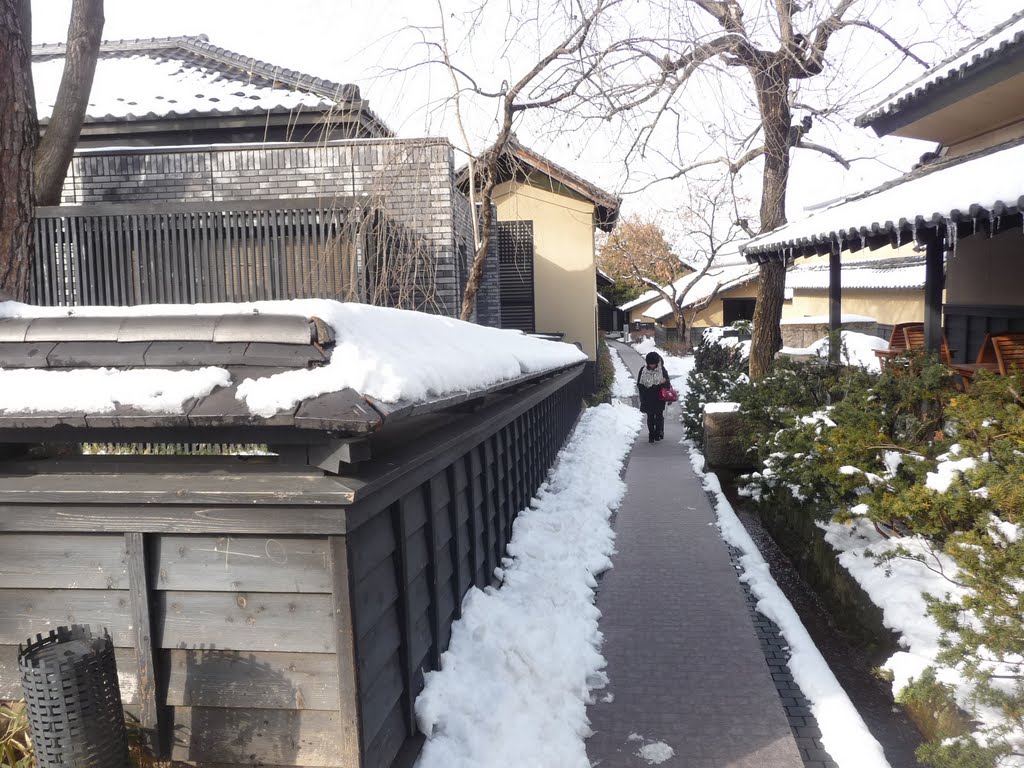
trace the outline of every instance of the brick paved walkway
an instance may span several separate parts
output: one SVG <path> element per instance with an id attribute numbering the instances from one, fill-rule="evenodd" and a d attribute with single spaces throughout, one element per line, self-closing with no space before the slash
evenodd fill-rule
<path id="1" fill-rule="evenodd" d="M 801 756 L 753 626 L 729 553 L 714 524 L 714 513 L 679 441 L 682 435 L 677 412 L 666 418 L 666 440 L 651 445 L 643 428 L 630 456 L 625 478 L 629 489 L 615 520 L 617 555 L 613 557 L 614 568 L 602 577 L 598 598 L 610 684 L 588 711 L 594 733 L 587 743 L 591 764 L 603 768 L 643 768 L 654 763 L 669 768 L 802 768 Z M 631 349 L 616 345 L 631 372 L 640 368 L 640 358 Z M 671 747 L 675 755 L 661 762 L 660 742 Z"/>

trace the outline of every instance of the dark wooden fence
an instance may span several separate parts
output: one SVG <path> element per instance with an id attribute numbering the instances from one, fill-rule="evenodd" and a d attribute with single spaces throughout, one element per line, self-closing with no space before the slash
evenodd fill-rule
<path id="1" fill-rule="evenodd" d="M 329 207 L 315 199 L 218 203 L 100 204 L 83 207 L 44 207 L 36 210 L 35 245 L 31 269 L 30 302 L 50 306 L 101 305 L 121 306 L 151 303 L 229 302 L 316 297 L 353 300 L 362 294 L 361 275 L 364 245 L 359 211 L 351 200 L 334 200 Z"/>
<path id="2" fill-rule="evenodd" d="M 0 465 L 0 699 L 20 696 L 14 646 L 37 632 L 74 622 L 109 628 L 115 643 L 124 699 L 158 752 L 206 768 L 259 765 L 370 768 L 410 764 L 418 750 L 413 705 L 427 670 L 437 669 L 466 590 L 494 583 L 516 516 L 539 487 L 579 414 L 584 386 L 579 366 L 496 397 L 473 410 L 425 416 L 414 426 L 376 435 L 372 459 L 345 475 L 329 475 L 290 457 L 92 457 Z"/>

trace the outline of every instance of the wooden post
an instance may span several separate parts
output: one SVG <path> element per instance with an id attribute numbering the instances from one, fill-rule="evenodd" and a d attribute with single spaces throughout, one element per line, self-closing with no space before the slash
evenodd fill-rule
<path id="1" fill-rule="evenodd" d="M 361 728 L 357 657 L 354 621 L 351 599 L 350 571 L 346 538 L 342 536 L 328 536 L 328 545 L 332 583 L 334 620 L 336 633 L 336 650 L 339 690 L 339 724 L 336 760 L 341 764 L 355 768 L 362 766 L 361 743 Z"/>
<path id="2" fill-rule="evenodd" d="M 944 232 L 937 228 L 928 232 L 926 246 L 925 297 L 924 341 L 926 352 L 940 354 L 942 335 L 942 296 L 944 280 Z"/>
<path id="3" fill-rule="evenodd" d="M 829 361 L 832 365 L 840 362 L 841 344 L 840 328 L 842 320 L 841 281 L 841 244 L 837 241 L 833 245 L 829 261 L 829 273 L 830 277 L 829 290 L 829 330 L 830 334 Z"/>
<path id="4" fill-rule="evenodd" d="M 161 708 L 157 699 L 157 664 L 154 640 L 146 551 L 146 535 L 139 532 L 130 532 L 125 534 L 130 603 L 137 664 L 139 719 L 145 748 L 156 758 L 166 757 L 168 747 Z"/>

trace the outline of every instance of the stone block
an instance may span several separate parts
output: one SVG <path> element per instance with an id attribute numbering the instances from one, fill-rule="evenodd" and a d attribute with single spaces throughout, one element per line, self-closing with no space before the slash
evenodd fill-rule
<path id="1" fill-rule="evenodd" d="M 704 434 L 703 452 L 708 469 L 728 469 L 743 470 L 750 469 L 752 460 L 747 452 L 747 447 L 742 434 L 742 425 L 739 413 L 734 410 L 723 410 L 712 408 L 705 411 L 703 420 Z"/>

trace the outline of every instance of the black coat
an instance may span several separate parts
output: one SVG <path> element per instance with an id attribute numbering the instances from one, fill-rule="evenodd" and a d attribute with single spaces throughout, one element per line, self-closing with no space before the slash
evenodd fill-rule
<path id="1" fill-rule="evenodd" d="M 640 376 L 646 367 L 646 365 L 640 369 L 637 374 L 637 384 L 639 392 L 640 408 L 641 412 L 646 413 L 656 413 L 664 410 L 666 405 L 666 401 L 661 400 L 659 396 L 661 387 L 670 386 L 670 379 L 662 361 L 659 365 L 661 370 L 663 379 L 661 384 L 655 386 L 649 387 L 640 384 Z"/>

